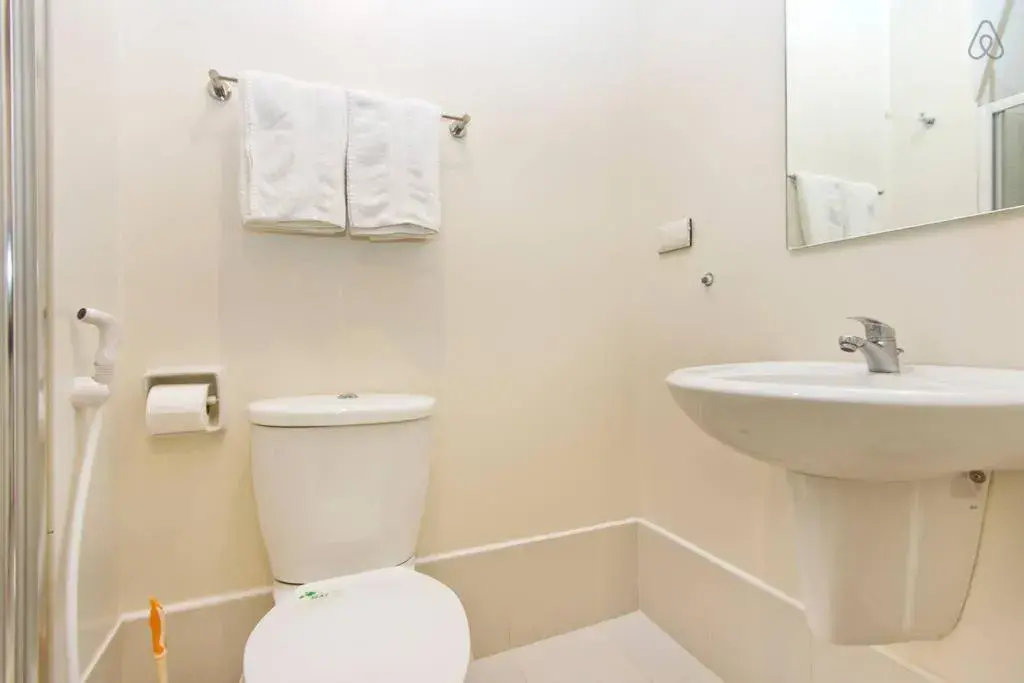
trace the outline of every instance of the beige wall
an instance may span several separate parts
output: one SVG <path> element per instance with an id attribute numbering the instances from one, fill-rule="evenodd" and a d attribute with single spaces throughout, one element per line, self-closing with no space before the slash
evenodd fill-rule
<path id="1" fill-rule="evenodd" d="M 640 349 L 631 373 L 635 447 L 641 464 L 641 514 L 690 541 L 797 596 L 788 496 L 782 473 L 737 454 L 706 438 L 674 405 L 662 380 L 674 368 L 709 363 L 787 359 L 849 360 L 834 346 L 837 335 L 851 330 L 847 315 L 873 315 L 897 326 L 906 361 L 1024 368 L 1024 319 L 1012 305 L 1024 291 L 1019 265 L 1024 248 L 1024 221 L 1019 214 L 985 218 L 793 253 L 785 250 L 783 6 L 781 1 L 732 0 L 708 5 L 651 0 L 647 3 L 647 95 L 673 114 L 648 127 L 634 163 L 648 168 L 651 184 L 634 188 L 633 203 L 638 225 L 681 213 L 696 217 L 695 249 L 659 260 L 647 253 L 639 238 L 630 253 L 632 329 Z M 902 647 L 900 652 L 956 682 L 1007 683 L 1018 680 L 1024 661 L 1018 638 L 1024 629 L 1023 536 L 1017 529 L 1024 516 L 1024 475 L 1000 472 L 994 482 L 976 576 L 961 625 L 945 642 Z M 714 272 L 717 284 L 706 290 L 697 280 L 707 269 Z"/>
<path id="2" fill-rule="evenodd" d="M 170 602 L 264 584 L 269 580 L 249 482 L 245 404 L 261 396 L 349 390 L 423 391 L 439 396 L 438 439 L 421 552 L 431 553 L 626 517 L 636 512 L 788 592 L 796 593 L 787 493 L 781 473 L 730 452 L 697 432 L 670 400 L 662 378 L 675 367 L 714 362 L 839 356 L 833 342 L 852 314 L 872 314 L 897 325 L 909 361 L 1024 367 L 1024 321 L 1004 314 L 1016 291 L 1024 222 L 1009 215 L 792 254 L 785 249 L 783 3 L 731 0 L 709 5 L 665 0 L 494 4 L 461 1 L 317 3 L 97 3 L 95 8 L 54 7 L 65 71 L 56 74 L 58 163 L 58 275 L 70 280 L 54 311 L 60 321 L 96 285 L 96 303 L 122 313 L 125 339 L 111 418 L 116 480 L 99 499 L 118 512 L 119 564 L 117 593 L 121 611 L 140 609 L 149 593 Z M 230 74 L 250 67 L 426 98 L 475 117 L 465 141 L 442 140 L 445 225 L 440 238 L 426 245 L 385 245 L 244 233 L 237 214 L 238 102 L 218 104 L 205 95 L 204 72 L 212 66 Z M 1024 537 L 1014 531 L 1024 512 L 1024 477 L 1000 473 L 995 481 L 974 589 L 960 629 L 943 644 L 907 646 L 907 655 L 956 681 L 1002 683 L 1022 662 L 1013 642 L 1024 610 L 1019 568 L 1024 562 Z M 150 366 L 184 363 L 222 363 L 227 430 L 220 435 L 152 441 L 143 434 L 141 374 Z M 695 249 L 657 258 L 650 227 L 688 214 L 697 220 Z M 77 253 L 114 252 L 117 266 L 70 258 Z M 718 279 L 708 291 L 697 280 L 707 269 Z M 91 17 L 106 23 L 99 33 L 82 32 Z M 72 371 L 70 350 L 58 375 Z"/>
<path id="3" fill-rule="evenodd" d="M 71 491 L 89 424 L 85 417 L 76 415 L 69 401 L 74 376 L 90 376 L 97 340 L 94 331 L 75 320 L 75 312 L 82 306 L 96 307 L 117 315 L 122 311 L 119 271 L 120 252 L 117 225 L 117 175 L 113 157 L 116 141 L 117 121 L 114 115 L 117 83 L 98 74 L 108 74 L 117 68 L 117 35 L 113 7 L 95 0 L 87 2 L 58 3 L 51 15 L 50 31 L 51 181 L 50 195 L 53 236 L 51 300 L 48 312 L 51 333 L 52 391 L 49 409 L 51 434 L 51 575 L 53 593 L 51 661 L 58 681 L 65 680 L 64 587 Z M 117 486 L 111 437 L 118 420 L 108 415 L 108 429 L 95 462 L 89 501 L 84 520 L 79 583 L 79 666 L 86 668 L 117 621 L 119 610 L 118 577 Z"/>
<path id="4" fill-rule="evenodd" d="M 622 201 L 616 189 L 621 92 L 632 64 L 623 57 L 632 9 L 626 0 L 486 4 L 468 0 L 219 3 L 188 1 L 123 3 L 117 17 L 119 59 L 88 82 L 127 84 L 101 113 L 117 123 L 117 142 L 95 158 L 98 175 L 116 167 L 119 185 L 116 213 L 122 244 L 124 342 L 118 372 L 123 381 L 113 402 L 120 514 L 120 601 L 123 610 L 139 609 L 151 593 L 168 602 L 266 584 L 269 579 L 249 481 L 246 404 L 255 398 L 316 392 L 391 390 L 427 392 L 438 396 L 438 439 L 421 551 L 435 552 L 622 518 L 632 512 L 622 395 L 627 387 L 626 334 L 619 318 L 625 283 L 619 277 Z M 440 238 L 426 245 L 387 245 L 245 233 L 238 224 L 237 187 L 239 101 L 219 104 L 205 94 L 207 68 L 234 74 L 247 67 L 429 99 L 454 112 L 469 111 L 475 119 L 465 141 L 442 139 L 444 223 Z M 153 440 L 144 435 L 141 374 L 150 366 L 223 363 L 226 430 L 222 435 Z"/>

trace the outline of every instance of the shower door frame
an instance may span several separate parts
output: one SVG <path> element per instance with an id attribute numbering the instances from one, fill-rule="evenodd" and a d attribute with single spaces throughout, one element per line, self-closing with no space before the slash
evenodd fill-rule
<path id="1" fill-rule="evenodd" d="M 977 121 L 978 159 L 978 207 L 980 212 L 988 212 L 1016 208 L 1016 206 L 997 208 L 1001 201 L 1001 168 L 1003 152 L 1000 133 L 996 125 L 998 117 L 1005 111 L 1024 105 L 1024 93 L 1019 93 L 978 107 Z"/>
<path id="2" fill-rule="evenodd" d="M 46 312 L 49 294 L 49 248 L 46 79 L 47 0 L 0 0 L 0 213 L 0 321 L 4 325 L 0 333 L 0 683 L 42 683 L 49 678 L 45 659 L 49 632 L 47 533 L 48 426 L 46 417 L 49 394 L 49 338 Z"/>

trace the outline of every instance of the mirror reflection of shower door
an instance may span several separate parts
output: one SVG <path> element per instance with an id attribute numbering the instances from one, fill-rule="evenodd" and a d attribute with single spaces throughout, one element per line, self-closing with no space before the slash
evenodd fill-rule
<path id="1" fill-rule="evenodd" d="M 995 209 L 1008 208 L 1024 204 L 1024 102 L 994 113 L 993 120 L 993 188 L 994 194 L 993 201 Z"/>
<path id="2" fill-rule="evenodd" d="M 982 212 L 1024 206 L 1024 92 L 978 107 L 978 172 L 979 176 L 978 195 L 978 210 Z"/>

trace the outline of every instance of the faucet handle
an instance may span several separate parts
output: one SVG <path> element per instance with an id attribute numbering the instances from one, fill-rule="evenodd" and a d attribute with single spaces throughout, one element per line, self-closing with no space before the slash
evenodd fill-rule
<path id="1" fill-rule="evenodd" d="M 863 324 L 866 338 L 870 341 L 894 341 L 896 332 L 894 328 L 884 322 L 868 317 L 850 317 L 849 319 L 857 321 Z"/>

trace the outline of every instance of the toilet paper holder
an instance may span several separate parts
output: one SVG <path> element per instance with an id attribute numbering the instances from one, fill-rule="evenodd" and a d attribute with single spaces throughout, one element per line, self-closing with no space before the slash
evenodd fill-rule
<path id="1" fill-rule="evenodd" d="M 150 390 L 154 387 L 164 385 L 209 384 L 209 394 L 207 398 L 207 408 L 209 419 L 209 423 L 204 432 L 216 432 L 223 429 L 222 421 L 221 378 L 223 368 L 219 366 L 208 366 L 199 365 L 193 366 L 160 367 L 147 370 L 144 375 L 144 384 L 145 398 L 149 396 Z"/>

